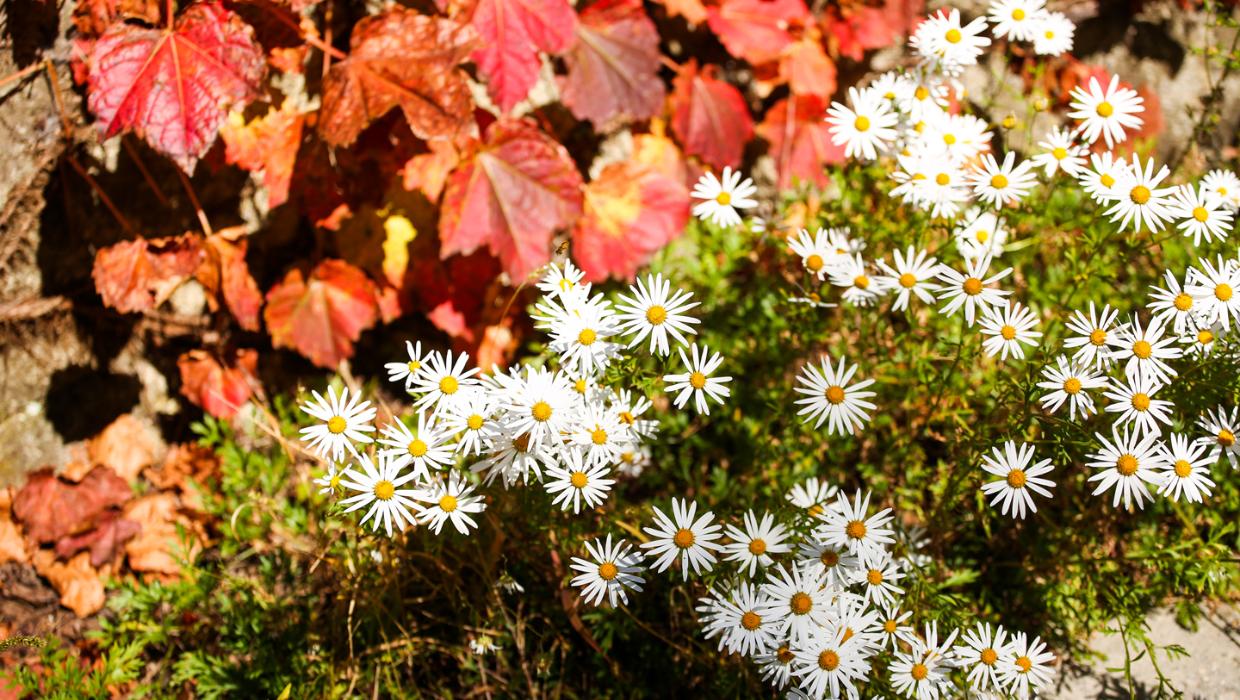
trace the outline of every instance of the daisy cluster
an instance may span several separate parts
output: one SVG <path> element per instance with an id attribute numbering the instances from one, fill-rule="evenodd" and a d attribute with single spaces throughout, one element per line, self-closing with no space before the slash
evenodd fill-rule
<path id="1" fill-rule="evenodd" d="M 548 334 L 553 366 L 520 365 L 482 373 L 464 353 L 424 351 L 420 343 L 406 343 L 408 359 L 386 365 L 390 381 L 400 384 L 412 398 L 415 414 L 409 420 L 393 417 L 381 427 L 375 427 L 376 409 L 354 392 L 329 389 L 326 398 L 317 392 L 300 408 L 317 421 L 300 432 L 308 447 L 331 465 L 318 481 L 326 494 L 346 494 L 340 502 L 346 513 L 366 509 L 361 522 L 391 535 L 413 524 L 425 525 L 438 534 L 447 522 L 462 534 L 469 534 L 486 505 L 476 486 L 499 483 L 506 487 L 541 483 L 554 506 L 576 513 L 599 506 L 609 495 L 616 473 L 636 477 L 650 459 L 647 443 L 656 433 L 657 423 L 645 415 L 652 405 L 647 397 L 627 387 L 605 386 L 604 376 L 617 359 L 642 349 L 657 358 L 669 358 L 674 346 L 680 364 L 662 380 L 673 406 L 709 414 L 711 403 L 722 403 L 729 394 L 730 377 L 719 374 L 722 356 L 692 342 L 698 320 L 687 313 L 699 304 L 657 274 L 639 280 L 614 304 L 582 281 L 583 272 L 567 262 L 563 267 L 552 265 L 537 287 L 545 293 L 532 311 L 536 326 Z"/>

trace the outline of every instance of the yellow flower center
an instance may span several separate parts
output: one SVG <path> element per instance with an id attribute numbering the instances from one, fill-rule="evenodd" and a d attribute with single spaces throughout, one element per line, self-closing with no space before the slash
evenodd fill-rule
<path id="1" fill-rule="evenodd" d="M 668 315 L 666 309 L 662 306 L 654 305 L 647 309 L 645 316 L 648 322 L 654 325 L 660 325 L 666 320 Z"/>
<path id="2" fill-rule="evenodd" d="M 853 539 L 863 539 L 867 533 L 867 528 L 864 522 L 860 520 L 853 520 L 847 523 L 845 530 L 846 535 Z"/>
<path id="3" fill-rule="evenodd" d="M 888 634 L 893 634 L 898 630 L 898 625 L 897 620 L 891 619 L 883 622 L 883 630 Z"/>
<path id="4" fill-rule="evenodd" d="M 584 379 L 578 379 L 574 381 L 574 392 L 584 395 L 588 387 L 588 382 Z"/>
<path id="5" fill-rule="evenodd" d="M 883 581 L 883 575 L 881 570 L 875 569 L 869 569 L 866 578 L 869 585 L 880 585 Z"/>
<path id="6" fill-rule="evenodd" d="M 1207 345 L 1213 342 L 1214 338 L 1213 332 L 1207 329 L 1201 329 L 1197 335 L 1198 344 Z"/>
<path id="7" fill-rule="evenodd" d="M 378 500 L 385 501 L 390 500 L 394 495 L 396 488 L 392 482 L 387 480 L 381 480 L 376 483 L 373 488 L 374 495 Z"/>
<path id="8" fill-rule="evenodd" d="M 1192 472 L 1192 466 L 1187 460 L 1179 459 L 1174 464 L 1174 471 L 1177 477 L 1182 478 L 1188 478 Z"/>
<path id="9" fill-rule="evenodd" d="M 1062 160 L 1066 158 L 1068 154 L 1067 150 L 1062 147 L 1057 147 L 1052 150 L 1053 157 L 1057 160 Z"/>
<path id="10" fill-rule="evenodd" d="M 1027 482 L 1027 477 L 1024 471 L 1020 469 L 1011 469 L 1006 477 L 1006 481 L 1009 486 L 1013 488 L 1023 488 Z"/>
<path id="11" fill-rule="evenodd" d="M 789 647 L 785 645 L 781 645 L 777 650 L 776 657 L 781 664 L 786 665 L 790 663 L 795 658 Z"/>
<path id="12" fill-rule="evenodd" d="M 763 539 L 755 538 L 748 543 L 748 551 L 755 556 L 763 555 L 767 549 L 767 545 Z"/>
<path id="13" fill-rule="evenodd" d="M 721 192 L 715 197 L 716 201 L 719 205 L 726 206 L 730 205 L 731 198 L 730 193 L 726 192 Z"/>
<path id="14" fill-rule="evenodd" d="M 1005 325 L 1001 327 L 1000 332 L 1001 337 L 1006 340 L 1012 340 L 1016 337 L 1017 331 L 1012 325 Z"/>
<path id="15" fill-rule="evenodd" d="M 1137 458 L 1131 454 L 1125 453 L 1118 458 L 1116 464 L 1116 468 L 1119 473 L 1124 476 L 1131 476 L 1137 472 L 1139 465 Z"/>
<path id="16" fill-rule="evenodd" d="M 441 510 L 446 513 L 450 513 L 456 510 L 458 505 L 457 497 L 449 494 L 446 494 L 438 500 L 438 505 Z"/>
<path id="17" fill-rule="evenodd" d="M 973 277 L 969 277 L 962 283 L 962 290 L 967 294 L 971 296 L 975 296 L 981 293 L 984 285 L 980 279 Z"/>
<path id="18" fill-rule="evenodd" d="M 344 432 L 347 426 L 347 422 L 346 419 L 340 416 L 334 416 L 328 420 L 327 425 L 329 432 L 333 434 L 340 434 Z"/>
<path id="19" fill-rule="evenodd" d="M 588 483 L 588 476 L 583 472 L 579 471 L 575 471 L 570 474 L 570 483 L 574 488 L 581 489 L 585 487 Z"/>
<path id="20" fill-rule="evenodd" d="M 410 360 L 407 364 L 407 368 L 410 374 L 416 373 L 420 369 L 421 365 L 420 361 L 414 360 Z"/>
<path id="21" fill-rule="evenodd" d="M 604 562 L 598 566 L 598 574 L 600 578 L 606 581 L 612 581 L 618 576 L 619 570 L 616 564 L 612 562 Z"/>
<path id="22" fill-rule="evenodd" d="M 627 411 L 623 411 L 619 413 L 619 417 L 620 421 L 628 425 L 633 425 L 635 422 L 635 416 L 631 412 Z"/>
<path id="23" fill-rule="evenodd" d="M 980 655 L 980 661 L 987 666 L 994 666 L 998 659 L 998 653 L 992 648 L 985 648 Z"/>
<path id="24" fill-rule="evenodd" d="M 587 328 L 580 331 L 578 338 L 578 343 L 584 346 L 588 346 L 594 343 L 597 338 L 596 332 L 591 329 Z"/>
<path id="25" fill-rule="evenodd" d="M 1223 283 L 1217 285 L 1214 292 L 1215 298 L 1222 302 L 1227 302 L 1232 298 L 1234 291 L 1230 285 Z"/>
<path id="26" fill-rule="evenodd" d="M 978 229 L 975 234 L 975 240 L 979 243 L 984 243 L 988 240 L 990 235 L 987 229 Z"/>
<path id="27" fill-rule="evenodd" d="M 820 504 L 815 503 L 807 508 L 807 514 L 812 517 L 819 517 L 824 511 L 824 507 Z"/>
<path id="28" fill-rule="evenodd" d="M 1001 122 L 1001 126 L 1006 129 L 1011 129 L 1015 128 L 1017 124 L 1017 118 L 1013 115 L 1010 114 L 1005 116 Z"/>
<path id="29" fill-rule="evenodd" d="M 1012 11 L 1011 16 L 1012 19 L 1019 22 L 1025 19 L 1026 15 L 1024 10 L 1020 8 L 1017 8 Z"/>
<path id="30" fill-rule="evenodd" d="M 914 680 L 919 681 L 924 680 L 928 675 L 928 669 L 923 663 L 915 663 L 910 670 L 910 675 Z"/>
<path id="31" fill-rule="evenodd" d="M 1100 176 L 1100 181 L 1103 186 L 1108 188 L 1112 187 L 1115 183 L 1115 178 L 1108 173 L 1105 173 Z"/>
<path id="32" fill-rule="evenodd" d="M 1070 377 L 1063 382 L 1063 390 L 1070 395 L 1078 394 L 1082 388 L 1082 383 L 1078 378 Z"/>
<path id="33" fill-rule="evenodd" d="M 837 405 L 843 403 L 846 397 L 844 389 L 837 385 L 831 385 L 824 392 L 825 398 L 832 404 Z"/>
<path id="34" fill-rule="evenodd" d="M 1112 104 L 1106 101 L 1103 101 L 1097 105 L 1096 110 L 1097 115 L 1104 118 L 1110 117 L 1114 112 L 1114 108 Z"/>
<path id="35" fill-rule="evenodd" d="M 753 611 L 747 611 L 742 615 L 740 623 L 743 629 L 750 631 L 758 629 L 761 624 L 761 617 Z"/>
<path id="36" fill-rule="evenodd" d="M 899 276 L 898 281 L 900 285 L 905 288 L 912 288 L 917 282 L 916 276 L 909 272 L 905 272 Z"/>
<path id="37" fill-rule="evenodd" d="M 1191 296 L 1181 291 L 1173 300 L 1173 304 L 1176 309 L 1182 312 L 1188 311 L 1192 306 L 1193 301 Z"/>
<path id="38" fill-rule="evenodd" d="M 546 401 L 538 401 L 531 407 L 531 415 L 536 421 L 543 422 L 547 421 L 552 415 L 553 409 Z"/>
<path id="39" fill-rule="evenodd" d="M 1055 35 L 1054 31 L 1049 30 L 1045 30 L 1044 35 L 1045 39 L 1050 40 L 1054 39 Z"/>
<path id="40" fill-rule="evenodd" d="M 854 128 L 859 132 L 865 132 L 870 128 L 871 124 L 870 119 L 862 114 L 856 117 L 854 124 Z"/>
<path id="41" fill-rule="evenodd" d="M 1148 341 L 1142 340 L 1137 340 L 1132 347 L 1132 351 L 1135 356 L 1140 359 L 1148 359 L 1151 357 L 1153 350 L 1152 346 Z"/>
<path id="42" fill-rule="evenodd" d="M 1144 205 L 1150 200 L 1152 192 L 1148 188 L 1142 185 L 1136 185 L 1130 192 L 1130 198 L 1132 202 L 1138 205 Z"/>
<path id="43" fill-rule="evenodd" d="M 475 431 L 481 429 L 484 423 L 484 419 L 481 415 L 473 414 L 467 418 L 466 424 L 468 429 Z"/>
<path id="44" fill-rule="evenodd" d="M 950 43 L 959 43 L 962 38 L 962 34 L 957 28 L 950 28 L 945 35 L 945 39 Z"/>
<path id="45" fill-rule="evenodd" d="M 930 94 L 928 89 L 923 86 L 919 86 L 914 90 L 914 95 L 915 99 L 921 101 L 926 99 Z"/>
<path id="46" fill-rule="evenodd" d="M 1015 660 L 1015 664 L 1019 667 L 1021 673 L 1028 673 L 1032 667 L 1032 661 L 1026 656 L 1020 656 Z"/>
<path id="47" fill-rule="evenodd" d="M 603 445 L 607 443 L 608 436 L 607 432 L 601 428 L 596 427 L 591 433 L 591 441 L 596 445 Z"/>
<path id="48" fill-rule="evenodd" d="M 1106 343 L 1107 337 L 1107 333 L 1105 330 L 1096 328 L 1090 333 L 1089 337 L 1090 343 L 1096 346 L 1102 346 Z"/>
<path id="49" fill-rule="evenodd" d="M 819 654 L 818 660 L 818 664 L 820 668 L 826 671 L 833 671 L 839 666 L 840 660 L 838 654 L 832 650 L 825 650 Z"/>
<path id="50" fill-rule="evenodd" d="M 950 176 L 946 173 L 938 173 L 935 178 L 935 182 L 940 186 L 947 186 L 950 182 Z"/>
<path id="51" fill-rule="evenodd" d="M 1219 445 L 1225 448 L 1229 448 L 1235 444 L 1236 438 L 1233 432 L 1224 428 L 1219 431 L 1216 437 L 1216 439 Z"/>
<path id="52" fill-rule="evenodd" d="M 837 566 L 839 562 L 839 553 L 830 549 L 824 549 L 819 558 L 822 565 L 828 568 L 831 568 Z"/>
<path id="53" fill-rule="evenodd" d="M 1197 206 L 1192 211 L 1193 218 L 1200 222 L 1205 222 L 1209 217 L 1209 211 L 1203 207 Z"/>
<path id="54" fill-rule="evenodd" d="M 439 387 L 440 392 L 447 395 L 451 395 L 457 392 L 459 388 L 459 382 L 455 377 L 447 376 L 440 380 Z"/>
<path id="55" fill-rule="evenodd" d="M 634 453 L 626 451 L 621 453 L 620 456 L 621 461 L 627 464 L 631 464 L 634 460 Z"/>
<path id="56" fill-rule="evenodd" d="M 1149 409 L 1151 401 L 1150 397 L 1147 394 L 1138 392 L 1134 394 L 1130 402 L 1135 410 L 1143 412 Z"/>
<path id="57" fill-rule="evenodd" d="M 999 189 L 1006 188 L 1009 184 L 1008 178 L 1002 174 L 996 174 L 991 179 L 990 183 L 992 188 Z"/>
<path id="58" fill-rule="evenodd" d="M 854 285 L 858 288 L 863 289 L 867 289 L 870 283 L 868 277 L 864 275 L 858 275 L 854 280 Z"/>
<path id="59" fill-rule="evenodd" d="M 812 600 L 810 596 L 804 592 L 798 591 L 790 598 L 790 610 L 797 615 L 803 615 L 808 613 L 812 607 Z"/>
<path id="60" fill-rule="evenodd" d="M 428 449 L 427 443 L 420 439 L 416 438 L 408 444 L 407 450 L 409 455 L 415 457 L 422 457 L 427 453 Z"/>
<path id="61" fill-rule="evenodd" d="M 694 371 L 689 378 L 689 383 L 692 388 L 697 389 L 703 389 L 707 382 L 707 378 L 705 374 L 699 371 Z"/>
<path id="62" fill-rule="evenodd" d="M 685 549 L 693 545 L 695 541 L 695 535 L 691 530 L 684 528 L 680 528 L 675 534 L 673 538 L 673 542 L 678 548 Z"/>
<path id="63" fill-rule="evenodd" d="M 824 260 L 819 254 L 812 254 L 805 259 L 805 263 L 806 268 L 813 272 L 819 271 L 824 266 Z"/>

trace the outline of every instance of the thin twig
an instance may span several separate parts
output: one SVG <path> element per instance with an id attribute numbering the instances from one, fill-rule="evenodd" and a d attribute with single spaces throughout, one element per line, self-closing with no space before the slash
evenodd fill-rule
<path id="1" fill-rule="evenodd" d="M 122 214 L 107 194 L 71 153 L 65 158 L 73 168 L 88 184 L 97 194 L 105 206 L 124 230 L 131 235 L 136 235 L 136 231 L 126 218 Z"/>
<path id="2" fill-rule="evenodd" d="M 213 230 L 196 194 L 186 174 L 177 166 L 176 171 L 193 205 L 201 227 L 204 233 L 208 236 L 213 235 Z"/>
<path id="3" fill-rule="evenodd" d="M 171 206 L 170 202 L 149 171 L 144 164 L 129 138 L 122 136 L 122 145 L 129 156 L 137 167 L 149 187 L 159 200 L 163 206 L 167 207 Z"/>

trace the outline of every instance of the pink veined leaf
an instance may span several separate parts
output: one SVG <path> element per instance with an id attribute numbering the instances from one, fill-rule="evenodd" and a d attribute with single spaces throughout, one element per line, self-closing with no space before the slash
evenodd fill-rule
<path id="1" fill-rule="evenodd" d="M 661 62 L 657 29 L 645 13 L 639 0 L 601 0 L 582 11 L 576 28 L 577 42 L 563 57 L 569 73 L 561 81 L 562 99 L 577 118 L 589 120 L 600 130 L 616 120 L 639 120 L 653 117 L 661 111 L 665 94 L 664 84 L 658 75 Z"/>
<path id="2" fill-rule="evenodd" d="M 470 22 L 481 39 L 481 46 L 472 56 L 479 72 L 485 79 L 489 94 L 506 114 L 526 96 L 536 81 L 541 63 L 539 52 L 561 53 L 572 45 L 577 18 L 567 0 L 479 0 Z"/>
<path id="3" fill-rule="evenodd" d="M 725 0 L 720 6 L 707 8 L 709 25 L 730 53 L 755 65 L 775 60 L 793 40 L 788 31 L 790 24 L 805 22 L 810 16 L 803 0 Z"/>
<path id="4" fill-rule="evenodd" d="M 672 128 L 687 154 L 698 156 L 706 163 L 716 168 L 739 165 L 744 147 L 753 135 L 753 122 L 741 93 L 733 86 L 714 77 L 716 69 L 713 65 L 704 66 L 700 72 L 693 60 L 683 66 L 674 83 L 674 108 Z"/>

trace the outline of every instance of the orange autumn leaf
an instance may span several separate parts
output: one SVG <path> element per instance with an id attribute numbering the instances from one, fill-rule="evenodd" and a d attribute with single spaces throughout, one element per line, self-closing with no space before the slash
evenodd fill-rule
<path id="1" fill-rule="evenodd" d="M 258 353 L 251 349 L 239 349 L 235 351 L 227 364 L 221 363 L 214 355 L 198 348 L 183 354 L 176 360 L 182 382 L 181 393 L 193 403 L 203 408 L 205 412 L 218 418 L 232 418 L 253 394 L 252 382 L 256 381 Z"/>
<path id="2" fill-rule="evenodd" d="M 87 617 L 101 610 L 106 600 L 103 582 L 98 572 L 90 563 L 91 553 L 82 552 L 73 557 L 68 563 L 60 563 L 52 551 L 40 549 L 33 556 L 33 563 L 37 572 L 48 580 L 60 595 L 60 603 L 71 610 L 79 617 Z"/>
<path id="3" fill-rule="evenodd" d="M 241 327 L 255 332 L 259 327 L 259 314 L 263 301 L 263 297 L 246 263 L 248 244 L 243 227 L 239 226 L 221 230 L 206 238 L 204 249 L 207 257 L 195 272 L 195 277 L 209 293 L 208 302 L 213 310 L 219 307 L 221 298 Z"/>
<path id="4" fill-rule="evenodd" d="M 88 452 L 90 463 L 111 469 L 116 475 L 128 482 L 133 482 L 142 469 L 155 463 L 161 458 L 166 448 L 158 432 L 153 425 L 142 421 L 131 414 L 122 414 L 98 435 L 88 442 Z"/>
<path id="5" fill-rule="evenodd" d="M 157 306 L 167 299 L 177 287 L 195 273 L 204 257 L 201 235 L 187 233 L 179 236 L 154 239 L 141 238 L 122 242 L 101 249 L 96 253 L 92 275 L 97 290 L 104 304 L 124 313 L 148 310 Z"/>
<path id="6" fill-rule="evenodd" d="M 123 511 L 123 517 L 140 525 L 140 533 L 126 543 L 125 549 L 129 566 L 133 571 L 174 576 L 180 572 L 180 561 L 186 557 L 192 558 L 201 548 L 203 538 L 199 527 L 179 512 L 179 500 L 175 494 L 163 492 L 145 495 L 130 502 Z M 188 553 L 178 529 L 178 525 L 190 533 Z"/>
<path id="7" fill-rule="evenodd" d="M 340 260 L 329 259 L 320 263 L 307 278 L 300 269 L 294 268 L 287 273 L 284 279 L 269 291 L 264 315 L 274 346 L 294 349 L 320 367 L 333 368 L 342 360 L 352 356 L 354 344 L 364 330 L 374 325 L 378 317 L 375 286 L 361 270 Z"/>
<path id="8" fill-rule="evenodd" d="M 298 111 L 287 101 L 278 109 L 269 109 L 267 113 L 246 123 L 240 113 L 232 112 L 219 132 L 225 143 L 225 160 L 248 171 L 261 174 L 263 184 L 268 190 L 268 206 L 273 209 L 287 201 L 295 162 L 302 135 L 305 115 Z"/>

